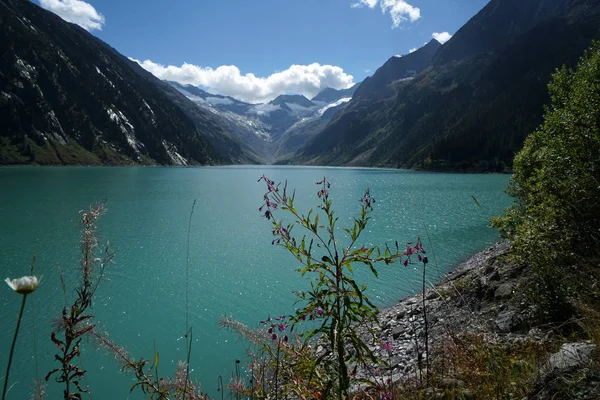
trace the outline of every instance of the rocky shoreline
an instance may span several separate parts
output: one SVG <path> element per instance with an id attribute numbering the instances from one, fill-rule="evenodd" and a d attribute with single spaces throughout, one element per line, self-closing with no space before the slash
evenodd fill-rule
<path id="1" fill-rule="evenodd" d="M 425 294 L 425 301 L 428 319 L 429 344 L 435 343 L 450 330 L 455 330 L 466 326 L 474 332 L 490 331 L 489 317 L 484 317 L 480 308 L 478 313 L 461 293 L 465 286 L 471 287 L 473 279 L 486 276 L 488 281 L 496 280 L 501 281 L 497 268 L 500 258 L 511 252 L 509 242 L 499 242 L 474 255 L 451 272 L 433 287 L 428 289 Z M 372 350 L 380 357 L 388 362 L 393 381 L 418 376 L 419 353 L 424 364 L 424 345 L 425 329 L 423 315 L 423 297 L 421 292 L 404 298 L 392 306 L 380 309 L 378 317 L 381 329 L 378 333 L 379 343 L 372 342 Z M 368 378 L 369 371 L 362 371 L 360 378 Z M 385 342 L 392 350 L 388 351 L 380 348 Z M 503 293 L 510 290 L 507 285 L 498 290 Z M 367 330 L 360 328 L 361 334 L 367 335 Z"/>
<path id="2" fill-rule="evenodd" d="M 472 256 L 434 286 L 427 289 L 424 296 L 428 322 L 429 354 L 438 353 L 445 343 L 463 335 L 481 335 L 489 343 L 515 346 L 526 341 L 547 344 L 553 353 L 548 353 L 547 365 L 540 370 L 540 382 L 548 381 L 549 377 L 589 364 L 596 346 L 588 342 L 577 342 L 567 343 L 559 338 L 561 333 L 551 326 L 536 326 L 538 309 L 526 301 L 533 271 L 529 267 L 518 264 L 509 256 L 512 251 L 509 243 L 505 241 L 495 244 Z M 423 294 L 419 293 L 401 300 L 393 306 L 381 309 L 378 316 L 380 327 L 375 341 L 369 340 L 375 354 L 385 361 L 387 365 L 373 365 L 358 370 L 356 375 L 358 379 L 376 380 L 378 384 L 384 385 L 387 380 L 397 383 L 420 377 L 420 370 L 426 370 L 425 349 L 425 324 L 423 316 Z M 366 327 L 360 327 L 359 332 L 365 340 L 369 337 Z M 469 397 L 465 389 L 465 398 Z"/>

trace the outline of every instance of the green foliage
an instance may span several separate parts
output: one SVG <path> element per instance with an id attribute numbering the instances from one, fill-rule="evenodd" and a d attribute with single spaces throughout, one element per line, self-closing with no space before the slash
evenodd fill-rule
<path id="1" fill-rule="evenodd" d="M 307 319 L 317 321 L 317 327 L 303 333 L 302 338 L 306 341 L 316 337 L 324 340 L 326 350 L 317 360 L 317 364 L 324 364 L 325 371 L 333 378 L 327 382 L 325 397 L 347 398 L 350 385 L 350 373 L 347 367 L 349 362 L 363 363 L 367 361 L 378 361 L 372 351 L 354 328 L 358 324 L 371 328 L 378 326 L 377 309 L 365 294 L 366 286 L 354 281 L 353 271 L 356 266 L 367 267 L 377 277 L 376 263 L 390 264 L 403 257 L 406 266 L 409 262 L 409 258 L 413 255 L 426 265 L 428 258 L 420 256 L 424 252 L 419 239 L 414 246 L 409 246 L 401 253 L 397 241 L 393 250 L 386 245 L 384 250 L 378 247 L 366 247 L 358 244 L 359 237 L 366 227 L 375 202 L 367 189 L 361 201 L 361 208 L 351 227 L 342 229 L 347 235 L 345 246 L 337 233 L 338 218 L 334 212 L 329 192 L 330 184 L 325 178 L 316 184 L 320 187 L 318 194 L 320 201 L 317 213 L 310 209 L 307 214 L 301 214 L 295 209 L 294 196 L 287 193 L 287 185 L 282 188 L 264 176 L 260 179 L 265 182 L 268 190 L 264 197 L 265 203 L 261 208 L 266 218 L 272 221 L 274 238 L 273 243 L 285 247 L 303 266 L 298 270 L 304 277 L 308 274 L 311 278 L 310 290 L 298 292 L 300 307 L 292 318 L 293 326 Z M 279 209 L 287 213 L 295 220 L 295 224 L 276 219 L 273 213 Z M 298 238 L 291 233 L 297 224 L 307 233 Z"/>
<path id="2" fill-rule="evenodd" d="M 9 139 L 4 137 L 0 137 L 0 165 L 9 164 L 24 164 L 29 162 L 29 158 L 23 155 L 19 148 L 15 143 L 11 143 Z"/>
<path id="3" fill-rule="evenodd" d="M 501 233 L 512 240 L 516 251 L 522 260 L 534 266 L 542 275 L 544 284 L 554 290 L 553 298 L 566 294 L 583 298 L 598 298 L 598 290 L 594 287 L 598 274 L 597 264 L 600 259 L 600 166 L 600 42 L 594 42 L 581 59 L 575 71 L 565 68 L 556 71 L 549 86 L 552 102 L 546 110 L 543 124 L 527 138 L 523 149 L 514 159 L 514 175 L 508 192 L 516 198 L 516 204 L 508 210 L 504 217 L 494 219 L 493 224 L 500 228 Z"/>

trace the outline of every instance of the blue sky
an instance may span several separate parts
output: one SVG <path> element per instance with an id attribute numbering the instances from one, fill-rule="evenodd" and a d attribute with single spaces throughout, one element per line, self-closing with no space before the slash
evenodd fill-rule
<path id="1" fill-rule="evenodd" d="M 300 0 L 130 0 L 124 1 L 102 0 L 34 0 L 69 21 L 77 23 L 127 56 L 138 61 L 157 77 L 197 85 L 250 102 L 267 102 L 278 94 L 296 92 L 312 97 L 325 87 L 344 88 L 369 76 L 391 56 L 405 54 L 429 41 L 434 33 L 447 33 L 441 36 L 447 39 L 484 6 L 488 0 Z"/>

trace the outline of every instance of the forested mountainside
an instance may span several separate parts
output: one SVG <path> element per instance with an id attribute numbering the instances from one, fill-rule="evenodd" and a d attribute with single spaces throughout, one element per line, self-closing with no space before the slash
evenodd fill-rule
<path id="1" fill-rule="evenodd" d="M 540 124 L 545 106 L 549 99 L 546 87 L 553 72 L 563 65 L 574 66 L 593 38 L 600 38 L 600 3 L 589 0 L 554 0 L 538 2 L 527 2 L 507 0 L 492 0 L 437 51 L 430 66 L 412 79 L 388 81 L 383 93 L 387 91 L 392 95 L 380 97 L 381 90 L 362 99 L 358 98 L 359 86 L 352 102 L 340 113 L 293 158 L 291 162 L 326 165 L 350 165 L 483 171 L 505 171 L 510 169 L 515 152 L 521 148 L 525 137 Z"/>
<path id="2" fill-rule="evenodd" d="M 260 159 L 232 137 L 211 114 L 199 110 L 181 94 L 78 26 L 70 23 L 28 1 L 16 0 L 3 0 L 0 4 L 0 116 L 3 128 L 0 132 L 0 164 L 161 164 L 174 165 L 256 162 Z"/>

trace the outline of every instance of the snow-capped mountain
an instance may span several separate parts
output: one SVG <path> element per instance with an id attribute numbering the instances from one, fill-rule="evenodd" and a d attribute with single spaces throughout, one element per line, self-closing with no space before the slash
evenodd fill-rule
<path id="1" fill-rule="evenodd" d="M 317 127 L 323 127 L 341 107 L 351 100 L 356 85 L 349 89 L 341 90 L 326 88 L 311 100 L 302 95 L 290 94 L 280 95 L 268 103 L 258 104 L 251 104 L 243 102 L 228 96 L 210 93 L 198 87 L 190 85 L 182 85 L 176 82 L 167 82 L 174 88 L 189 99 L 196 103 L 199 108 L 209 111 L 222 119 L 222 124 L 240 140 L 249 145 L 269 162 L 274 162 L 292 153 L 306 143 L 312 136 L 311 132 L 317 133 Z"/>
<path id="2" fill-rule="evenodd" d="M 330 88 L 326 88 L 319 93 L 314 97 L 310 100 L 315 104 L 322 105 L 334 103 L 341 99 L 346 98 L 352 98 L 355 91 L 362 82 L 360 82 L 349 88 L 340 90 Z"/>

